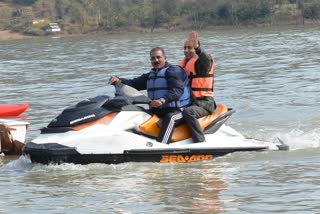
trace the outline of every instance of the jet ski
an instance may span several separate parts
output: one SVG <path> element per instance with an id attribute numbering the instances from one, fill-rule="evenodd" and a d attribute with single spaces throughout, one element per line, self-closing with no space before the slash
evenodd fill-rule
<path id="1" fill-rule="evenodd" d="M 206 160 L 231 153 L 245 151 L 287 150 L 288 146 L 281 142 L 274 143 L 246 138 L 235 130 L 224 124 L 235 111 L 223 104 L 218 104 L 215 113 L 198 119 L 205 134 L 206 142 L 198 143 L 193 143 L 189 129 L 184 123 L 175 128 L 170 144 L 163 144 L 155 141 L 159 133 L 161 124 L 161 119 L 147 111 L 150 100 L 141 92 L 121 83 L 115 83 L 116 92 L 114 97 L 102 95 L 84 100 L 71 107 L 65 109 L 43 129 L 38 137 L 27 143 L 23 149 L 23 154 L 31 159 L 33 163 L 48 164 L 52 163 L 59 164 L 64 163 L 85 164 L 96 163 L 115 164 L 127 162 L 160 162 L 164 163 L 173 162 L 183 163 Z"/>

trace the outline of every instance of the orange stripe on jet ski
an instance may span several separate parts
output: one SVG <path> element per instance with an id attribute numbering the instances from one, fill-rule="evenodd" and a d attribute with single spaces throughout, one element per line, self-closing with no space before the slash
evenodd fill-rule
<path id="1" fill-rule="evenodd" d="M 86 128 L 95 124 L 104 124 L 111 120 L 117 113 L 115 112 L 113 112 L 95 121 L 90 122 L 78 125 L 74 127 L 72 127 L 72 130 L 78 131 L 82 129 Z"/>
<path id="2" fill-rule="evenodd" d="M 156 137 L 160 134 L 160 129 L 157 123 L 160 119 L 155 115 L 153 115 L 150 119 L 146 121 L 138 127 L 141 133 L 154 137 Z M 210 125 L 212 121 L 218 117 L 220 115 L 227 112 L 228 110 L 227 106 L 223 104 L 217 104 L 217 106 L 215 112 L 209 115 L 207 115 L 198 119 L 200 126 L 203 130 L 208 126 Z M 189 138 L 191 135 L 190 131 L 186 124 L 181 124 L 175 128 L 170 142 L 174 142 Z"/>

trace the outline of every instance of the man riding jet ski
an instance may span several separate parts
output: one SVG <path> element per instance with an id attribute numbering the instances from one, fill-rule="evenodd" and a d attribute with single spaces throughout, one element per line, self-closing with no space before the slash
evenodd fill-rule
<path id="1" fill-rule="evenodd" d="M 218 104 L 215 113 L 198 119 L 204 131 L 207 141 L 203 143 L 193 143 L 190 133 L 185 124 L 176 127 L 172 136 L 170 144 L 157 143 L 156 138 L 159 133 L 159 118 L 148 113 L 144 107 L 150 100 L 140 92 L 122 83 L 115 83 L 116 96 L 112 98 L 108 96 L 99 96 L 82 101 L 74 106 L 67 108 L 44 128 L 39 136 L 24 146 L 23 153 L 30 158 L 32 162 L 45 164 L 54 163 L 72 163 L 79 164 L 100 163 L 113 164 L 127 162 L 188 162 L 212 159 L 212 158 L 234 152 L 244 151 L 280 150 L 289 149 L 285 144 L 260 141 L 246 138 L 233 129 L 224 124 L 234 111 L 222 104 Z"/>

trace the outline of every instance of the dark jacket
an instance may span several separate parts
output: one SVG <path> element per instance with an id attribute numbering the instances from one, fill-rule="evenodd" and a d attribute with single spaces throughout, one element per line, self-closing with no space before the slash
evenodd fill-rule
<path id="1" fill-rule="evenodd" d="M 168 82 L 168 86 L 169 88 L 168 93 L 163 97 L 167 103 L 168 102 L 175 101 L 179 99 L 182 95 L 184 91 L 184 86 L 183 81 L 188 78 L 186 72 L 185 74 L 184 70 L 177 66 L 172 65 L 166 62 L 165 66 L 163 67 L 169 67 L 167 70 L 166 74 L 166 78 Z M 141 75 L 141 76 L 131 79 L 120 78 L 122 83 L 123 83 L 132 87 L 138 90 L 146 90 L 147 88 L 147 81 L 151 71 L 152 72 L 156 70 L 153 69 L 149 72 Z"/>
<path id="2" fill-rule="evenodd" d="M 198 76 L 206 76 L 209 72 L 212 65 L 213 61 L 212 57 L 209 55 L 202 49 L 201 50 L 200 46 L 196 49 L 196 53 L 198 56 L 198 58 L 196 62 L 195 63 L 195 69 L 197 73 Z M 205 97 L 201 99 L 194 99 L 192 105 L 195 105 L 203 108 L 209 112 L 209 113 L 213 113 L 216 107 L 216 105 L 215 101 L 213 97 Z"/>
<path id="3" fill-rule="evenodd" d="M 206 53 L 203 49 L 200 48 L 200 46 L 196 49 L 196 53 L 198 56 L 198 58 L 196 62 L 195 63 L 195 69 L 197 73 L 198 76 L 204 76 L 209 73 L 210 69 L 212 65 L 213 61 L 212 57 Z"/>

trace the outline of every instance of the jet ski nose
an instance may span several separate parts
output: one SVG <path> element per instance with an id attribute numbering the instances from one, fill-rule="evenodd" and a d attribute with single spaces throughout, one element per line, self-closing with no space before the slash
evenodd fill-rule
<path id="1" fill-rule="evenodd" d="M 43 163 L 49 164 L 53 160 L 49 157 L 55 157 L 55 163 L 59 163 L 68 162 L 68 159 L 79 154 L 74 147 L 70 147 L 62 145 L 57 143 L 53 143 L 37 144 L 32 142 L 28 142 L 24 147 L 22 153 L 27 156 L 31 157 L 32 161 L 32 162 Z"/>

